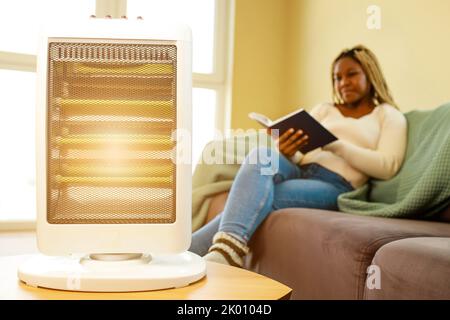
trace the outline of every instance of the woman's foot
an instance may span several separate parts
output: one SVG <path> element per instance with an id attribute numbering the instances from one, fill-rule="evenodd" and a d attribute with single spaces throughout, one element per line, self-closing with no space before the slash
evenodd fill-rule
<path id="1" fill-rule="evenodd" d="M 206 260 L 238 267 L 243 267 L 244 263 L 244 259 L 249 250 L 245 243 L 228 233 L 224 232 L 217 232 L 213 238 L 213 244 L 209 249 L 207 254 L 203 258 Z"/>

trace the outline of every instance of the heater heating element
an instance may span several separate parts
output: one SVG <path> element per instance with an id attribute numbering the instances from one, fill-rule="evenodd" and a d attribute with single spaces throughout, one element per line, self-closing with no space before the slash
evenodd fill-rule
<path id="1" fill-rule="evenodd" d="M 91 40 L 59 39 L 55 42 L 50 42 L 48 47 L 47 148 L 47 221 L 51 224 L 138 224 L 173 223 L 176 218 L 176 165 L 174 161 L 175 142 L 172 138 L 172 132 L 177 129 L 177 47 L 169 41 L 150 44 L 116 40 L 112 42 Z"/>

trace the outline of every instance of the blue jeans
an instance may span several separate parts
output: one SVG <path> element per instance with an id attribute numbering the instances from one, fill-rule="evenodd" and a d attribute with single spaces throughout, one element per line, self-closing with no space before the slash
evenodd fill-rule
<path id="1" fill-rule="evenodd" d="M 240 168 L 231 187 L 227 201 L 223 211 L 203 227 L 193 233 L 191 246 L 189 250 L 202 256 L 206 254 L 212 243 L 212 238 L 216 232 L 221 231 L 233 234 L 245 242 L 249 240 L 257 228 L 272 211 L 284 208 L 298 207 L 337 210 L 337 198 L 339 194 L 353 190 L 351 184 L 339 175 L 315 163 L 299 166 L 293 163 L 275 149 L 255 148 L 247 156 Z M 261 174 L 262 170 L 266 169 L 272 165 L 269 161 L 249 161 L 256 158 L 260 154 L 267 154 L 269 158 L 278 161 L 278 169 L 271 174 Z"/>

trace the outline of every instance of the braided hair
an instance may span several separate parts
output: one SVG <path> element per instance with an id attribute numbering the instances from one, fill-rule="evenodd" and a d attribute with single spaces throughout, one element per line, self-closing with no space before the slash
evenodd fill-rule
<path id="1" fill-rule="evenodd" d="M 371 91 L 372 99 L 375 105 L 378 105 L 382 103 L 387 103 L 397 108 L 398 108 L 393 99 L 377 59 L 373 52 L 363 45 L 358 45 L 350 49 L 343 50 L 332 63 L 332 68 L 331 72 L 333 87 L 333 100 L 335 103 L 342 104 L 343 100 L 339 93 L 336 90 L 334 84 L 334 78 L 333 74 L 335 65 L 342 58 L 348 57 L 354 60 L 360 64 L 368 79 L 371 84 Z"/>

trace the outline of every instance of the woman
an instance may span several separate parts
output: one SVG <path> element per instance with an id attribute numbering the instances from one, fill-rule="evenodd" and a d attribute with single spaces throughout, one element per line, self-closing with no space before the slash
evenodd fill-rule
<path id="1" fill-rule="evenodd" d="M 278 150 L 265 150 L 266 153 L 279 152 L 278 172 L 272 175 L 260 175 L 262 164 L 253 164 L 247 159 L 256 159 L 252 153 L 262 151 L 257 149 L 252 150 L 239 169 L 232 186 L 223 212 L 193 234 L 191 251 L 204 256 L 204 259 L 235 266 L 241 266 L 248 251 L 247 243 L 258 226 L 274 210 L 289 207 L 300 207 L 337 210 L 337 199 L 340 194 L 362 186 L 372 177 L 378 179 L 389 179 L 395 175 L 401 166 L 406 148 L 407 128 L 406 120 L 403 115 L 396 107 L 376 58 L 370 50 L 360 45 L 341 52 L 332 64 L 333 103 L 320 104 L 311 110 L 311 115 L 335 135 L 338 140 L 326 146 L 303 155 L 298 150 L 299 146 L 308 142 L 308 137 L 300 131 L 296 132 L 292 129 L 279 137 L 277 144 Z"/>

